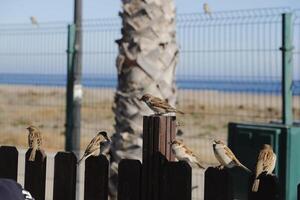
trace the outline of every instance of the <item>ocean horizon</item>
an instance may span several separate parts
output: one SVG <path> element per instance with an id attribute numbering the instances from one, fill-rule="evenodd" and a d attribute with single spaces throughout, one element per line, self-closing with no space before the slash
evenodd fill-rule
<path id="1" fill-rule="evenodd" d="M 241 77 L 237 77 L 229 79 L 227 78 L 219 78 L 197 77 L 193 77 L 177 76 L 176 81 L 177 87 L 180 89 L 209 90 L 212 90 L 226 92 L 238 92 L 267 94 L 271 94 L 280 95 L 281 91 L 281 80 L 252 80 L 248 78 L 244 79 Z M 23 85 L 46 86 L 53 86 L 66 87 L 66 75 L 62 74 L 52 74 L 48 75 L 42 74 L 28 74 L 6 73 L 0 73 L 0 84 Z M 88 75 L 82 75 L 82 83 L 84 87 L 93 88 L 115 88 L 117 85 L 117 79 L 116 75 L 107 74 L 105 75 L 95 75 L 90 74 Z M 300 95 L 300 81 L 293 81 L 293 85 L 292 87 L 294 95 Z"/>

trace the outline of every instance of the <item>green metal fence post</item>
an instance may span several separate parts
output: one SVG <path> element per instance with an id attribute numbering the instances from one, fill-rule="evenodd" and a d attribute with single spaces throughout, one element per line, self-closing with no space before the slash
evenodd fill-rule
<path id="1" fill-rule="evenodd" d="M 65 151 L 69 151 L 73 150 L 73 137 L 72 133 L 73 121 L 72 116 L 73 110 L 72 101 L 73 103 L 74 86 L 73 88 L 74 83 L 73 72 L 74 74 L 75 53 L 75 37 L 76 29 L 75 24 L 71 24 L 69 25 L 68 26 L 68 34 L 67 55 L 67 82 L 66 109 L 66 121 L 65 128 L 66 132 L 65 145 Z"/>
<path id="2" fill-rule="evenodd" d="M 293 121 L 292 106 L 292 73 L 293 66 L 292 68 L 292 57 L 293 59 L 292 50 L 293 49 L 292 42 L 292 14 L 290 13 L 285 13 L 283 14 L 282 15 L 282 46 L 280 49 L 282 52 L 282 118 L 283 124 L 288 125 L 292 125 Z"/>

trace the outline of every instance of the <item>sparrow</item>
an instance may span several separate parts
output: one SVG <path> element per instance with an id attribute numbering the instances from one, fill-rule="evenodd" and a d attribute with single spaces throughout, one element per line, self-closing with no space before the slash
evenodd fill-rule
<path id="1" fill-rule="evenodd" d="M 37 26 L 38 28 L 39 24 L 37 20 L 34 16 L 31 16 L 30 18 L 31 24 Z"/>
<path id="2" fill-rule="evenodd" d="M 210 16 L 211 16 L 211 10 L 208 4 L 206 3 L 204 3 L 203 6 L 204 13 Z"/>
<path id="3" fill-rule="evenodd" d="M 259 153 L 256 166 L 256 170 L 255 179 L 252 188 L 252 192 L 257 192 L 259 187 L 259 181 L 260 183 L 259 177 L 262 173 L 271 174 L 275 168 L 276 162 L 276 155 L 273 151 L 272 146 L 265 143 Z"/>
<path id="4" fill-rule="evenodd" d="M 222 141 L 218 140 L 214 140 L 213 145 L 214 155 L 221 165 L 218 167 L 221 169 L 224 167 L 228 168 L 232 168 L 236 166 L 240 167 L 247 171 L 251 173 L 251 171 L 240 162 L 233 153 Z"/>
<path id="5" fill-rule="evenodd" d="M 27 126 L 28 133 L 29 131 L 28 138 L 28 144 L 29 148 L 32 148 L 31 155 L 30 153 L 29 161 L 35 161 L 36 151 L 39 150 L 42 144 L 42 139 L 40 131 L 38 128 L 32 125 L 28 127 Z"/>
<path id="6" fill-rule="evenodd" d="M 177 160 L 181 161 L 185 161 L 189 163 L 192 166 L 197 165 L 199 168 L 204 169 L 205 169 L 200 163 L 200 159 L 187 147 L 181 141 L 177 140 L 173 140 L 171 143 L 171 147 L 172 151 L 174 154 Z"/>
<path id="7" fill-rule="evenodd" d="M 78 162 L 77 164 L 81 164 L 80 163 L 84 158 L 88 158 L 90 156 L 98 156 L 98 155 L 103 153 L 107 148 L 111 141 L 108 137 L 106 132 L 105 131 L 101 131 L 94 137 L 88 145 L 85 151 L 83 156 L 82 157 Z"/>
<path id="8" fill-rule="evenodd" d="M 170 113 L 176 113 L 185 114 L 181 111 L 180 111 L 168 104 L 168 102 L 157 97 L 155 97 L 149 94 L 145 94 L 138 100 L 145 102 L 149 108 L 153 111 L 154 111 L 155 114 L 160 115 Z"/>

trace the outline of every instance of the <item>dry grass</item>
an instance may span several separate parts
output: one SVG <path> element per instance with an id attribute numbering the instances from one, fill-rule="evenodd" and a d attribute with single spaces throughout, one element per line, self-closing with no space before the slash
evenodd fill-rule
<path id="1" fill-rule="evenodd" d="M 178 115 L 177 119 L 181 125 L 179 128 L 183 130 L 184 134 L 183 138 L 189 146 L 195 150 L 210 163 L 215 161 L 212 155 L 210 144 L 211 138 L 218 138 L 226 140 L 227 132 L 227 125 L 229 121 L 268 121 L 274 119 L 280 119 L 280 113 L 281 101 L 279 96 L 246 94 L 214 92 L 210 91 L 192 91 L 186 90 L 178 92 L 178 107 L 186 113 L 184 116 Z M 48 151 L 54 151 L 63 150 L 64 146 L 65 99 L 65 88 L 17 86 L 2 85 L 0 88 L 0 123 L 1 127 L 0 136 L 0 144 L 5 145 L 14 145 L 20 147 L 26 147 L 27 137 L 26 127 L 30 124 L 34 124 L 39 126 L 43 132 L 44 144 L 44 148 Z M 113 101 L 114 94 L 112 89 L 85 89 L 84 94 L 84 100 L 82 106 L 82 130 L 81 145 L 83 149 L 98 130 L 106 130 L 113 133 L 114 116 L 111 109 Z M 299 116 L 300 112 L 299 97 L 295 97 L 294 110 L 295 115 Z"/>

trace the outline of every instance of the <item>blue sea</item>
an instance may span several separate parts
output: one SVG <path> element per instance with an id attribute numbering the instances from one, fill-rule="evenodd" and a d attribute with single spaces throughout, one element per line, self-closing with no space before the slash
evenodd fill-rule
<path id="1" fill-rule="evenodd" d="M 228 79 L 214 78 L 203 78 L 191 77 L 187 78 L 183 77 L 177 77 L 177 87 L 180 89 L 210 90 L 212 90 L 227 92 L 239 92 L 254 93 L 281 94 L 281 83 L 278 79 L 277 81 L 271 80 L 244 80 L 241 78 Z M 55 86 L 59 86 L 64 87 L 66 84 L 66 75 L 58 74 L 60 75 L 30 74 L 6 74 L 0 73 L 0 84 L 28 85 Z M 112 75 L 84 75 L 82 78 L 82 82 L 84 87 L 96 88 L 115 88 L 117 84 L 117 80 L 116 76 Z M 300 95 L 300 81 L 294 81 L 292 89 L 294 95 Z"/>

